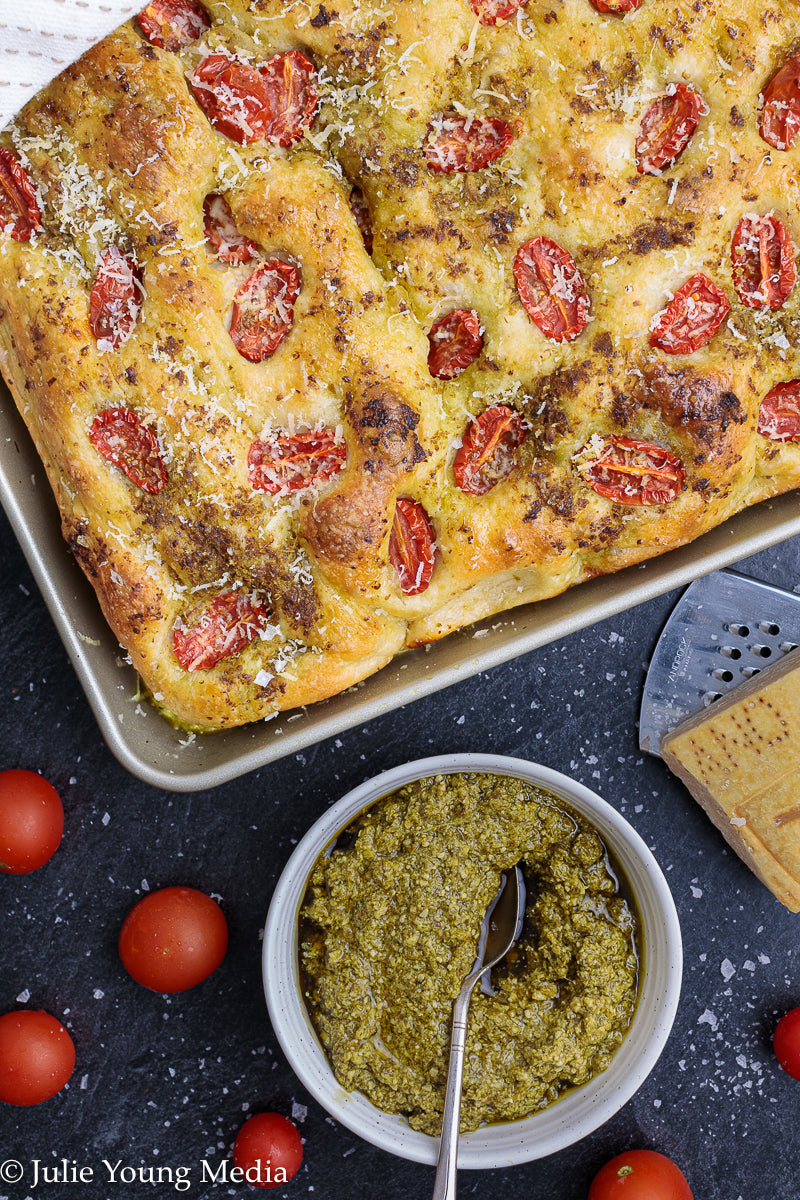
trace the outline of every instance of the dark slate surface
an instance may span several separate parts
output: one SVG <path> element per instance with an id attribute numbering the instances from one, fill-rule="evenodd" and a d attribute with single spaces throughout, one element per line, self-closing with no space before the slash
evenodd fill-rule
<path id="1" fill-rule="evenodd" d="M 5 523 L 0 524 L 0 595 L 2 767 L 37 768 L 59 788 L 66 811 L 65 842 L 48 866 L 26 877 L 0 877 L 0 1013 L 22 1005 L 46 1008 L 66 1022 L 77 1044 L 78 1064 L 69 1089 L 31 1110 L 0 1106 L 0 1162 L 17 1158 L 26 1171 L 19 1184 L 0 1184 L 0 1197 L 106 1197 L 186 1194 L 200 1198 L 258 1194 L 248 1188 L 202 1183 L 202 1161 L 217 1170 L 247 1114 L 270 1108 L 296 1115 L 306 1144 L 302 1172 L 271 1195 L 329 1200 L 397 1200 L 430 1195 L 434 1171 L 379 1152 L 336 1123 L 305 1094 L 276 1045 L 261 992 L 259 941 L 274 884 L 295 842 L 328 805 L 363 779 L 408 759 L 457 750 L 492 751 L 533 759 L 566 772 L 603 794 L 644 836 L 667 874 L 682 920 L 686 965 L 679 1015 L 666 1050 L 642 1090 L 604 1128 L 557 1155 L 509 1170 L 461 1174 L 459 1194 L 490 1200 L 584 1200 L 593 1174 L 607 1158 L 630 1146 L 659 1148 L 682 1165 L 698 1200 L 796 1200 L 800 1195 L 799 1085 L 776 1068 L 769 1041 L 778 1013 L 800 1002 L 797 951 L 800 920 L 783 909 L 729 850 L 696 805 L 660 762 L 638 753 L 636 723 L 646 663 L 676 592 L 223 787 L 182 797 L 158 791 L 130 777 L 107 751 L 21 554 Z M 184 883 L 220 895 L 230 926 L 230 952 L 216 975 L 194 990 L 167 999 L 142 989 L 125 974 L 117 958 L 116 940 L 121 921 L 143 890 Z M 799 538 L 747 561 L 742 569 L 790 589 L 800 584 Z M 130 1167 L 186 1167 L 192 1187 L 108 1184 L 103 1159 Z M 62 1158 L 94 1169 L 95 1183 L 33 1188 L 32 1160 L 52 1164 Z"/>

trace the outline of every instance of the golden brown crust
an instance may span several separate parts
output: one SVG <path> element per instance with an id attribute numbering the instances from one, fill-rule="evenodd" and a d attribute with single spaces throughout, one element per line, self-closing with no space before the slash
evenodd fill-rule
<path id="1" fill-rule="evenodd" d="M 800 288 L 776 311 L 747 308 L 735 297 L 730 258 L 731 233 L 742 214 L 775 212 L 799 242 L 797 149 L 771 152 L 758 133 L 759 92 L 800 41 L 795 4 L 782 0 L 757 20 L 741 0 L 681 7 L 653 0 L 621 18 L 600 15 L 587 0 L 562 0 L 547 11 L 531 4 L 507 25 L 481 26 L 467 0 L 411 0 L 391 11 L 365 0 L 313 6 L 281 0 L 208 0 L 211 30 L 178 54 L 151 47 L 134 21 L 111 35 L 32 102 L 1 140 L 24 164 L 42 199 L 42 229 L 27 243 L 0 232 L 0 363 L 45 464 L 61 510 L 66 538 L 95 587 L 107 618 L 158 701 L 181 721 L 207 728 L 231 726 L 336 693 L 387 663 L 397 650 L 688 542 L 749 504 L 800 485 L 800 443 L 770 441 L 755 430 L 759 404 L 774 384 L 799 376 Z M 241 146 L 210 126 L 186 80 L 207 53 L 221 49 L 257 65 L 279 51 L 300 50 L 317 66 L 320 107 L 311 129 L 288 150 L 262 142 Z M 301 282 L 290 334 L 263 363 L 243 358 L 228 333 L 234 296 L 255 266 L 219 263 L 204 231 L 203 204 L 211 192 L 225 196 L 239 231 L 257 245 L 258 257 L 296 264 Z M 576 260 L 590 297 L 589 323 L 573 341 L 551 341 L 530 319 L 514 283 L 513 264 L 519 248 L 534 236 L 552 238 Z M 254 491 L 247 470 L 253 440 L 324 427 L 347 449 L 345 469 L 293 497 Z M 620 504 L 593 489 L 586 463 L 610 437 L 643 440 L 679 457 L 686 480 L 668 503 Z M 208 669 L 186 670 L 175 655 L 174 630 L 199 607 L 228 592 L 255 597 L 267 615 L 258 636 Z M 648 344 L 654 318 L 688 277 L 701 270 L 726 293 L 732 310 L 709 344 L 672 356 Z M 481 496 L 456 487 L 453 459 L 473 419 L 497 405 L 512 407 L 526 422 L 510 473 Z M 699 91 L 708 110 L 679 160 L 656 175 L 636 171 L 635 144 L 642 116 L 654 100 L 679 81 Z M 131 337 L 116 349 L 101 348 L 89 322 L 89 298 L 100 254 L 110 244 L 131 257 L 143 274 L 144 303 Z M 89 435 L 95 417 L 109 408 L 127 408 L 155 432 L 169 478 L 163 490 L 150 495 L 101 455 Z M 425 161 L 427 131 L 446 114 L 508 122 L 514 140 L 497 160 L 472 172 L 436 173 Z M 397 497 L 423 505 L 436 538 L 433 573 L 424 590 L 403 592 L 388 550 Z M 477 359 L 450 382 L 430 376 L 427 332 L 456 308 L 478 312 L 484 345 Z M 373 230 L 370 256 L 349 201 L 354 184 L 362 192 Z"/>

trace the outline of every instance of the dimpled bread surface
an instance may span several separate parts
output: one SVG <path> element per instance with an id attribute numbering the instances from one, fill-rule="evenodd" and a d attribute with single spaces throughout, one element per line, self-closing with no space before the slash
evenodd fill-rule
<path id="1" fill-rule="evenodd" d="M 157 703 L 178 722 L 205 730 L 235 726 L 335 694 L 379 669 L 404 648 L 686 543 L 746 506 L 800 485 L 800 445 L 757 433 L 759 405 L 771 388 L 798 376 L 799 287 L 776 309 L 743 305 L 732 279 L 731 237 L 743 214 L 776 214 L 800 241 L 800 148 L 772 149 L 759 135 L 759 95 L 800 43 L 800 11 L 788 0 L 758 10 L 737 0 L 647 1 L 623 16 L 601 14 L 586 0 L 530 1 L 503 24 L 482 25 L 468 0 L 306 3 L 271 0 L 206 0 L 210 27 L 177 53 L 152 45 L 135 19 L 107 38 L 32 101 L 0 138 L 27 172 L 41 205 L 41 226 L 27 242 L 0 232 L 0 364 L 49 474 L 69 544 L 96 590 L 105 615 Z M 263 140 L 241 145 L 211 124 L 187 81 L 199 63 L 217 50 L 255 66 L 286 51 L 300 51 L 316 68 L 319 105 L 304 135 L 285 148 Z M 257 265 L 221 262 L 205 233 L 203 205 L 210 193 L 225 196 L 239 231 L 257 245 L 259 258 L 295 263 L 301 285 L 288 335 L 264 361 L 247 361 L 229 334 L 234 296 Z M 578 264 L 590 302 L 586 326 L 570 341 L 546 336 L 523 306 L 512 269 L 520 247 L 537 236 L 552 239 Z M 247 458 L 254 439 L 328 429 L 347 450 L 343 468 L 301 490 L 274 495 L 253 488 Z M 615 436 L 659 446 L 683 464 L 679 485 L 667 502 L 624 503 L 593 488 L 586 461 Z M 175 632 L 229 593 L 256 597 L 264 617 L 255 635 L 205 669 L 187 669 L 176 654 Z M 497 404 L 519 413 L 524 434 L 503 477 L 481 496 L 458 487 L 452 461 L 472 421 Z M 732 309 L 710 341 L 689 353 L 670 354 L 650 344 L 650 330 L 672 296 L 698 271 L 724 291 Z M 677 82 L 694 88 L 708 108 L 678 161 L 653 174 L 636 171 L 636 141 L 645 111 Z M 144 295 L 136 325 L 123 345 L 103 349 L 90 324 L 90 298 L 102 251 L 111 244 L 132 258 L 141 273 Z M 102 454 L 88 434 L 99 412 L 128 409 L 155 434 L 168 479 L 151 495 Z M 444 116 L 504 120 L 514 136 L 502 155 L 477 170 L 434 172 L 425 158 L 429 131 Z M 433 535 L 433 569 L 422 591 L 405 591 L 389 548 L 398 497 L 423 507 Z M 483 332 L 481 353 L 452 380 L 436 378 L 428 370 L 429 330 L 455 309 L 476 311 Z M 363 194 L 373 243 L 369 254 L 351 203 L 354 187 Z"/>

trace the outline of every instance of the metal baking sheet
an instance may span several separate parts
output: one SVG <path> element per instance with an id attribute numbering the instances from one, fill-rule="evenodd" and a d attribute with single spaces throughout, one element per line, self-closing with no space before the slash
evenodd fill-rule
<path id="1" fill-rule="evenodd" d="M 703 575 L 800 533 L 797 495 L 792 493 L 750 508 L 690 545 L 621 572 L 584 583 L 555 598 L 518 608 L 453 634 L 426 649 L 407 652 L 361 684 L 329 700 L 238 729 L 196 736 L 175 730 L 146 702 L 138 699 L 138 678 L 106 623 L 94 593 L 61 537 L 59 513 L 42 465 L 8 390 L 0 383 L 3 435 L 0 439 L 0 498 L 111 750 L 129 771 L 157 788 L 185 792 L 214 787 L 363 722 L 607 618 Z"/>

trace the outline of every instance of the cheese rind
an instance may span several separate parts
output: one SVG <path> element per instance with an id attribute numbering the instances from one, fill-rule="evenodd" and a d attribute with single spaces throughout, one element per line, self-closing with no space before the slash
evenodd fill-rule
<path id="1" fill-rule="evenodd" d="M 793 912 L 800 912 L 800 651 L 795 651 L 703 712 L 691 718 L 665 737 L 659 753 L 672 771 L 680 777 L 732 847 L 776 897 Z"/>

